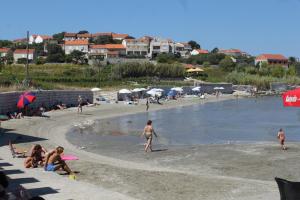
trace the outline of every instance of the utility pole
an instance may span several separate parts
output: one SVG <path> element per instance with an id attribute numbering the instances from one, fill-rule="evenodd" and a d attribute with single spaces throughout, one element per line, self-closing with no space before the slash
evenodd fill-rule
<path id="1" fill-rule="evenodd" d="M 29 31 L 27 31 L 27 38 L 26 51 L 27 55 L 26 56 L 26 62 L 25 66 L 26 70 L 26 74 L 24 82 L 24 85 L 28 87 L 29 85 Z"/>

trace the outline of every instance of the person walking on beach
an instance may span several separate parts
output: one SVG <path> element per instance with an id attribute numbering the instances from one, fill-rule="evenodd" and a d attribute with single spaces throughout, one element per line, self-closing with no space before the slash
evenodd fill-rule
<path id="1" fill-rule="evenodd" d="M 145 144 L 145 152 L 149 152 L 148 151 L 149 148 L 151 152 L 153 151 L 152 148 L 152 144 L 153 134 L 156 137 L 158 137 L 154 130 L 152 126 L 152 121 L 150 120 L 148 120 L 143 132 L 141 136 L 142 137 L 144 136 L 146 138 L 147 142 Z"/>
<path id="2" fill-rule="evenodd" d="M 277 135 L 277 139 L 278 138 L 281 145 L 281 149 L 284 150 L 288 149 L 286 148 L 284 143 L 285 141 L 285 133 L 282 128 L 281 128 L 278 133 Z"/>
<path id="3" fill-rule="evenodd" d="M 81 114 L 82 112 L 83 100 L 81 96 L 79 94 L 78 99 L 78 114 L 80 110 Z"/>
<path id="4" fill-rule="evenodd" d="M 150 110 L 149 109 L 149 98 L 147 98 L 146 101 L 146 111 Z"/>

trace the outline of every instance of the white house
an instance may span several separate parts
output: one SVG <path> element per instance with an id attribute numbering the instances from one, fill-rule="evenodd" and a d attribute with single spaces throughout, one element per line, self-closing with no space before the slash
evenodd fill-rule
<path id="1" fill-rule="evenodd" d="M 125 55 L 126 55 L 126 48 L 121 44 L 107 44 L 103 45 L 91 45 L 90 47 L 89 56 L 101 56 L 105 58 L 112 58 L 121 57 Z"/>
<path id="2" fill-rule="evenodd" d="M 198 49 L 194 49 L 191 53 L 191 55 L 196 55 L 203 54 L 207 54 L 210 52 L 208 50 Z"/>
<path id="3" fill-rule="evenodd" d="M 13 54 L 14 60 L 16 62 L 19 60 L 17 59 L 26 58 L 27 58 L 27 49 L 16 49 Z M 36 55 L 35 53 L 35 49 L 28 49 L 28 60 L 30 61 L 34 60 Z"/>
<path id="4" fill-rule="evenodd" d="M 175 44 L 172 40 L 159 38 L 154 38 L 150 43 L 150 48 L 149 57 L 154 57 L 158 55 L 158 54 L 165 53 L 175 53 Z"/>
<path id="5" fill-rule="evenodd" d="M 123 45 L 126 49 L 126 55 L 131 56 L 145 56 L 148 54 L 150 45 L 150 39 L 146 38 L 142 38 L 138 39 L 124 39 L 122 43 Z"/>
<path id="6" fill-rule="evenodd" d="M 190 52 L 192 51 L 191 45 L 187 44 L 189 43 L 184 43 L 182 42 L 180 43 L 176 43 L 175 46 L 175 53 L 179 53 L 181 56 L 182 57 L 188 57 L 190 56 Z"/>
<path id="7" fill-rule="evenodd" d="M 33 34 L 35 35 L 31 35 L 29 38 L 29 44 L 38 43 L 43 43 L 45 41 L 53 39 L 53 38 L 52 36 L 44 35 L 39 35 Z"/>
<path id="8" fill-rule="evenodd" d="M 3 57 L 5 57 L 9 51 L 11 49 L 7 48 L 0 48 L 0 58 Z"/>
<path id="9" fill-rule="evenodd" d="M 128 38 L 130 36 L 127 34 L 113 33 L 112 34 L 112 39 L 115 40 L 121 40 L 121 41 Z"/>
<path id="10" fill-rule="evenodd" d="M 65 54 L 69 54 L 73 51 L 76 50 L 86 53 L 88 53 L 89 47 L 88 49 L 89 45 L 89 44 L 88 40 L 69 40 L 65 41 L 65 42 L 63 46 L 63 48 L 65 52 Z"/>
<path id="11" fill-rule="evenodd" d="M 75 33 L 65 33 L 64 36 L 63 40 L 66 41 L 73 41 L 77 39 L 77 34 Z"/>

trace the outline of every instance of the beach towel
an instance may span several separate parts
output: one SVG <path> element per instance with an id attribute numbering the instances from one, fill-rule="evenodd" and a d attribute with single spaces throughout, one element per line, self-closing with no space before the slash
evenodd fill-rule
<path id="1" fill-rule="evenodd" d="M 79 160 L 79 158 L 73 155 L 61 155 L 61 159 L 65 161 L 72 160 Z"/>

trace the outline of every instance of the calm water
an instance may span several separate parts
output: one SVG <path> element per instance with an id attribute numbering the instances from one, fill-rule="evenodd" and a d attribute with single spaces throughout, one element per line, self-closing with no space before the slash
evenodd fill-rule
<path id="1" fill-rule="evenodd" d="M 243 99 L 223 101 L 187 107 L 179 107 L 175 109 L 152 112 L 105 120 L 99 120 L 91 127 L 82 129 L 78 128 L 74 128 L 67 136 L 70 141 L 75 144 L 81 146 L 89 146 L 95 148 L 120 148 L 117 146 L 132 146 L 143 142 L 139 137 L 147 120 L 149 119 L 153 120 L 155 130 L 161 137 L 156 143 L 164 145 L 186 145 L 209 144 L 219 144 L 231 142 L 246 143 L 269 141 L 276 141 L 277 129 L 282 128 L 286 131 L 287 141 L 300 141 L 300 108 L 287 108 L 283 107 L 280 97 L 264 97 L 256 99 Z"/>

